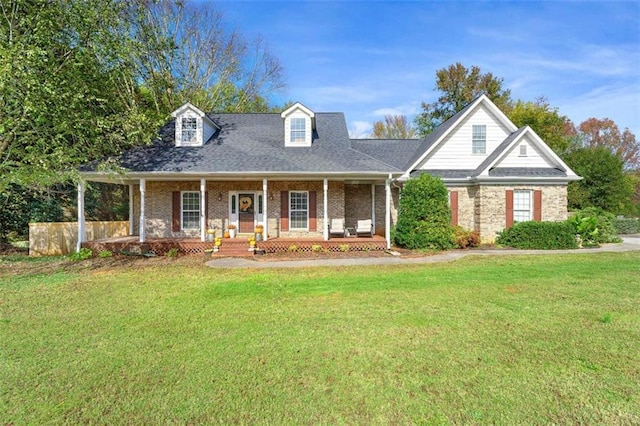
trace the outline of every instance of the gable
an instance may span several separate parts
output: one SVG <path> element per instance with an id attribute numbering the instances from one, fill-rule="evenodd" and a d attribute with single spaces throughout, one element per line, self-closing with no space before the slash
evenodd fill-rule
<path id="1" fill-rule="evenodd" d="M 198 108 L 188 102 L 173 112 L 171 116 L 175 118 L 174 129 L 174 136 L 175 146 L 179 147 L 190 146 L 202 146 L 206 141 L 210 139 L 217 129 L 216 124 L 211 120 Z"/>
<path id="2" fill-rule="evenodd" d="M 496 114 L 495 110 L 485 103 L 479 103 L 469 110 L 466 115 L 455 123 L 446 135 L 439 140 L 433 147 L 430 152 L 415 169 L 422 170 L 431 169 L 461 169 L 465 170 L 477 168 L 500 144 L 515 128 L 510 122 L 506 122 Z M 481 126 L 485 131 L 485 148 L 484 153 L 473 153 L 474 126 Z"/>

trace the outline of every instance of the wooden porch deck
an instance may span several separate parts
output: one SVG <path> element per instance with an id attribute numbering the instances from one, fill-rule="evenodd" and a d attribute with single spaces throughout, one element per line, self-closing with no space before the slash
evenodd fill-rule
<path id="1" fill-rule="evenodd" d="M 169 250 L 175 247 L 180 255 L 201 255 L 215 246 L 213 242 L 202 242 L 198 239 L 176 238 L 164 238 L 148 239 L 143 243 L 139 242 L 139 237 L 135 236 L 113 238 L 83 242 L 81 247 L 91 249 L 95 254 L 106 250 L 116 253 L 139 254 L 148 254 L 160 256 L 166 255 Z M 303 252 L 328 251 L 333 252 L 386 250 L 386 241 L 383 237 L 375 235 L 371 237 L 360 237 L 332 238 L 326 242 L 321 238 L 272 238 L 267 241 L 256 241 L 256 249 L 265 253 L 288 252 Z M 248 257 L 253 256 L 254 252 L 249 250 L 249 243 L 246 237 L 240 236 L 236 238 L 223 238 L 218 252 L 212 254 L 216 257 Z"/>

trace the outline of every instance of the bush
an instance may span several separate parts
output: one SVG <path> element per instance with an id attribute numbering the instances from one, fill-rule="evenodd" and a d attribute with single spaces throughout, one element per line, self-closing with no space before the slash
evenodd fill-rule
<path id="1" fill-rule="evenodd" d="M 410 179 L 403 188 L 399 209 L 399 214 L 395 229 L 395 244 L 410 249 L 425 249 L 442 250 L 452 248 L 453 244 L 452 240 L 453 230 L 450 224 L 451 216 L 448 200 L 448 191 L 440 179 L 427 174 L 423 174 L 416 178 Z"/>
<path id="2" fill-rule="evenodd" d="M 640 233 L 640 220 L 631 218 L 623 218 L 619 219 L 617 218 L 613 220 L 613 224 L 617 234 L 633 234 Z"/>
<path id="3" fill-rule="evenodd" d="M 98 255 L 99 258 L 108 258 L 113 256 L 113 252 L 109 250 L 103 250 L 99 252 Z"/>
<path id="4" fill-rule="evenodd" d="M 167 257 L 173 258 L 178 256 L 178 252 L 179 252 L 178 248 L 174 247 L 170 249 L 169 249 L 166 254 Z"/>
<path id="5" fill-rule="evenodd" d="M 87 248 L 81 248 L 80 251 L 69 254 L 69 259 L 73 261 L 81 261 L 89 259 L 93 257 L 93 253 L 91 249 Z"/>
<path id="6" fill-rule="evenodd" d="M 594 241 L 599 244 L 606 243 L 617 243 L 622 241 L 617 235 L 614 225 L 615 216 L 614 215 L 596 207 L 589 207 L 576 212 L 574 216 L 569 220 L 575 224 L 579 223 L 578 221 L 588 217 L 597 217 L 597 233 L 594 237 Z M 577 230 L 576 228 L 576 233 L 580 233 Z"/>
<path id="7" fill-rule="evenodd" d="M 502 231 L 498 236 L 496 240 L 497 244 L 523 249 L 574 249 L 578 248 L 575 236 L 575 229 L 573 225 L 567 221 L 565 222 L 543 222 L 532 221 L 528 222 L 518 222 L 511 227 Z"/>
<path id="8" fill-rule="evenodd" d="M 455 226 L 454 229 L 454 236 L 453 236 L 455 243 L 459 248 L 463 249 L 473 247 L 477 247 L 480 243 L 480 236 L 478 231 L 468 231 L 463 228 L 459 226 Z"/>

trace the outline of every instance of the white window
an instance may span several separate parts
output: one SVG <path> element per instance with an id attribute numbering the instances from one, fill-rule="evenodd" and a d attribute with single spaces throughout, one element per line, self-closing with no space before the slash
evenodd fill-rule
<path id="1" fill-rule="evenodd" d="M 513 214 L 514 222 L 524 222 L 532 220 L 532 191 L 526 190 L 514 190 L 514 210 Z"/>
<path id="2" fill-rule="evenodd" d="M 191 145 L 197 143 L 197 118 L 193 117 L 183 117 L 181 121 L 181 143 L 184 145 Z"/>
<path id="3" fill-rule="evenodd" d="M 301 230 L 308 230 L 308 192 L 298 191 L 290 191 L 290 207 L 289 211 L 290 217 L 290 229 Z"/>
<path id="4" fill-rule="evenodd" d="M 306 119 L 304 118 L 291 118 L 290 125 L 291 126 L 290 141 L 293 143 L 304 143 L 306 140 L 306 129 L 305 131 Z"/>
<path id="5" fill-rule="evenodd" d="M 183 231 L 184 230 L 196 230 L 200 229 L 200 193 L 195 191 L 189 192 L 182 192 L 181 221 Z"/>
<path id="6" fill-rule="evenodd" d="M 486 125 L 472 125 L 472 154 L 486 154 Z"/>
<path id="7" fill-rule="evenodd" d="M 527 155 L 527 145 L 525 144 L 521 144 L 519 147 L 519 156 L 524 157 L 528 156 Z"/>

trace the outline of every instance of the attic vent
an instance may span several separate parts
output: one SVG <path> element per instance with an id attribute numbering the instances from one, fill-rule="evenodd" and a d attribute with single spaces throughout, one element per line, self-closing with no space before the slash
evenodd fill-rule
<path id="1" fill-rule="evenodd" d="M 519 147 L 519 156 L 524 157 L 528 156 L 527 155 L 527 145 L 525 144 L 521 144 Z"/>

